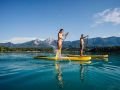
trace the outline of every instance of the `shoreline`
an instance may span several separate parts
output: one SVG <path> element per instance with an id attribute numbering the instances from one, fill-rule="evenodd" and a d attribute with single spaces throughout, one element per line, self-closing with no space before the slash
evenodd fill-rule
<path id="1" fill-rule="evenodd" d="M 52 48 L 26 48 L 18 47 L 20 48 L 12 47 L 14 48 L 8 47 L 0 46 L 0 53 L 6 53 L 4 52 L 9 53 L 41 53 L 45 52 L 52 53 L 56 51 Z M 84 52 L 120 52 L 120 46 L 111 46 L 107 47 L 88 47 L 84 49 Z M 80 48 L 76 48 L 72 47 L 73 48 L 67 48 L 63 47 L 62 52 L 80 52 Z"/>

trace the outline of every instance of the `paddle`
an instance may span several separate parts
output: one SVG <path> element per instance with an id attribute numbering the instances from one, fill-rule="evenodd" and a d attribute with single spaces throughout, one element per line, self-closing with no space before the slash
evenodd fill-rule
<path id="1" fill-rule="evenodd" d="M 65 42 L 65 40 L 67 37 L 69 33 L 68 31 L 64 36 L 63 42 L 64 40 Z"/>

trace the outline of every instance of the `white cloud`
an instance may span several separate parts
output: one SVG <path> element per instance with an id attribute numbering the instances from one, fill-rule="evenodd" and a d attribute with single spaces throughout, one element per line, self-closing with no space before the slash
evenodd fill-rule
<path id="1" fill-rule="evenodd" d="M 111 23 L 116 25 L 120 24 L 120 8 L 115 8 L 113 9 L 107 9 L 101 12 L 95 14 L 94 16 L 95 22 L 92 26 L 93 27 L 103 23 Z"/>
<path id="2" fill-rule="evenodd" d="M 41 40 L 45 40 L 44 39 L 40 39 L 35 37 L 16 37 L 12 38 L 8 40 L 4 40 L 3 42 L 11 42 L 16 44 L 17 43 L 22 43 L 33 40 L 37 39 Z"/>

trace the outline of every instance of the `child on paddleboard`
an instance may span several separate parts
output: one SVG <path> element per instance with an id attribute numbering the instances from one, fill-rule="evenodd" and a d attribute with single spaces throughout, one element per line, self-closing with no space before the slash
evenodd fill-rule
<path id="1" fill-rule="evenodd" d="M 88 36 L 89 35 L 85 36 L 82 34 L 81 33 L 80 42 L 80 56 L 83 56 L 84 44 L 85 46 L 84 40 L 87 36 L 88 37 Z"/>

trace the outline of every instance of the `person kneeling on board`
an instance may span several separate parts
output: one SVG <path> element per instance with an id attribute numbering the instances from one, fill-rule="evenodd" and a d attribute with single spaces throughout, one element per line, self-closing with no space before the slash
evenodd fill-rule
<path id="1" fill-rule="evenodd" d="M 80 42 L 80 56 L 83 56 L 84 44 L 84 40 L 87 36 L 88 38 L 88 36 L 89 35 L 85 36 L 82 34 L 81 33 Z"/>

